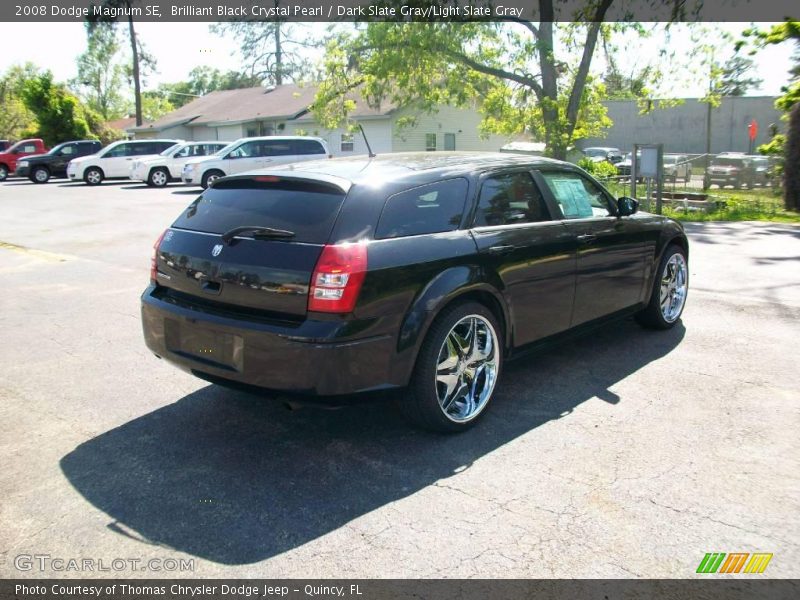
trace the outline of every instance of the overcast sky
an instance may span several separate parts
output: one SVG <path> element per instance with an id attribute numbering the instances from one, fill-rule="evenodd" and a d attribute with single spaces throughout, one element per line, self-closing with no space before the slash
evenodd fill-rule
<path id="1" fill-rule="evenodd" d="M 152 89 L 160 83 L 184 80 L 191 69 L 199 65 L 207 65 L 224 70 L 240 68 L 234 39 L 211 34 L 207 23 L 159 23 L 143 22 L 137 24 L 137 31 L 149 52 L 157 58 L 159 73 L 148 79 L 146 89 Z M 81 23 L 0 23 L 0 37 L 4 49 L 0 56 L 0 73 L 12 65 L 30 61 L 53 72 L 57 80 L 66 81 L 76 75 L 75 59 L 84 51 L 86 44 L 85 33 Z M 787 83 L 793 48 L 791 44 L 781 44 L 764 50 L 756 56 L 757 76 L 765 80 L 761 87 L 750 91 L 748 95 L 779 95 L 781 86 Z M 657 38 L 643 44 L 629 47 L 619 53 L 622 65 L 633 62 L 641 66 L 657 54 L 660 42 Z M 680 85 L 681 91 L 667 90 L 667 95 L 686 97 L 703 96 L 707 82 L 691 79 Z M 710 24 L 726 30 L 737 37 L 745 24 L 726 23 L 722 24 Z M 323 35 L 326 23 L 305 24 L 310 37 Z M 680 46 L 685 38 L 679 33 L 673 35 L 672 46 Z"/>

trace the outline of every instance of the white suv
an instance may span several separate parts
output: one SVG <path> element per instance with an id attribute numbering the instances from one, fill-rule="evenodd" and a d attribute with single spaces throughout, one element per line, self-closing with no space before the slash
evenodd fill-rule
<path id="1" fill-rule="evenodd" d="M 298 136 L 271 136 L 267 137 L 244 138 L 234 142 L 213 156 L 198 160 L 192 160 L 186 163 L 183 170 L 182 179 L 187 185 L 200 185 L 204 188 L 208 187 L 209 183 L 220 177 L 241 172 L 291 163 L 324 158 L 331 156 L 325 141 L 321 138 Z"/>
<path id="2" fill-rule="evenodd" d="M 137 157 L 145 155 L 156 155 L 180 142 L 180 140 L 170 140 L 158 139 L 156 140 L 124 141 L 115 142 L 107 146 L 95 154 L 74 159 L 69 162 L 67 169 L 67 176 L 74 181 L 82 180 L 89 185 L 99 185 L 105 179 L 114 179 L 129 178 L 132 161 Z"/>
<path id="3" fill-rule="evenodd" d="M 149 186 L 158 187 L 164 187 L 171 181 L 180 181 L 183 166 L 191 159 L 213 155 L 227 146 L 228 142 L 206 141 L 193 141 L 171 147 L 155 157 L 143 157 L 133 161 L 130 172 L 130 179 L 146 182 Z"/>

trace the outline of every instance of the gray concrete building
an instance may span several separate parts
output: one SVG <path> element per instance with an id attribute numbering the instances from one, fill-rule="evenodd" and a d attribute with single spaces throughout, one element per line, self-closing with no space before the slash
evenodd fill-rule
<path id="1" fill-rule="evenodd" d="M 614 123 L 605 137 L 584 139 L 576 143 L 578 147 L 604 146 L 615 147 L 629 151 L 635 143 L 663 143 L 665 152 L 695 154 L 706 153 L 707 112 L 709 107 L 697 99 L 685 99 L 682 104 L 670 108 L 656 109 L 642 116 L 636 100 L 606 101 L 609 116 Z M 781 112 L 774 107 L 775 97 L 769 96 L 753 97 L 723 97 L 720 106 L 711 110 L 711 154 L 729 151 L 748 152 L 748 125 L 754 118 L 758 125 L 758 132 L 755 142 L 755 147 L 770 140 L 769 128 L 774 122 L 782 132 L 786 125 L 780 120 Z"/>

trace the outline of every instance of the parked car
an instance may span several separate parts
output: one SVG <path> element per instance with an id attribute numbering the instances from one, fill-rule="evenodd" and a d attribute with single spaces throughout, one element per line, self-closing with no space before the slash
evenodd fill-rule
<path id="1" fill-rule="evenodd" d="M 0 154 L 0 181 L 6 180 L 9 174 L 16 171 L 17 162 L 21 157 L 37 154 L 42 154 L 49 151 L 41 139 L 34 138 L 32 139 L 27 139 L 17 142 Z"/>
<path id="2" fill-rule="evenodd" d="M 724 155 L 719 155 L 712 160 L 704 176 L 703 186 L 706 190 L 712 185 L 717 184 L 720 188 L 730 185 L 737 189 L 741 189 L 745 184 L 752 189 L 755 179 L 755 171 L 753 167 L 752 159 L 747 156 L 742 154 L 727 153 Z"/>
<path id="3" fill-rule="evenodd" d="M 75 159 L 70 161 L 67 170 L 67 174 L 72 181 L 83 181 L 88 185 L 99 185 L 106 179 L 124 179 L 130 177 L 130 168 L 133 160 L 137 157 L 148 155 L 156 155 L 180 142 L 180 140 L 162 139 L 155 140 L 119 141 L 110 144 L 95 154 Z"/>
<path id="4" fill-rule="evenodd" d="M 692 166 L 688 156 L 680 154 L 663 154 L 663 172 L 664 180 L 670 181 L 674 183 L 680 180 L 686 183 L 691 182 Z"/>
<path id="5" fill-rule="evenodd" d="M 679 320 L 688 291 L 688 243 L 681 224 L 665 217 L 638 212 L 635 199 L 614 197 L 594 179 L 570 163 L 528 156 L 448 152 L 398 154 L 308 162 L 219 179 L 186 208 L 155 243 L 149 285 L 141 296 L 144 341 L 156 355 L 201 378 L 227 386 L 326 396 L 408 386 L 399 406 L 412 421 L 432 429 L 455 431 L 469 427 L 484 412 L 502 376 L 504 361 L 573 330 L 584 330 L 606 320 L 633 314 L 645 326 L 667 330 Z"/>
<path id="6" fill-rule="evenodd" d="M 616 164 L 624 159 L 624 154 L 618 148 L 608 147 L 590 147 L 582 150 L 584 156 L 596 161 L 607 161 L 613 164 Z"/>
<path id="7" fill-rule="evenodd" d="M 326 142 L 322 138 L 298 136 L 271 136 L 263 137 L 243 138 L 234 142 L 213 156 L 187 162 L 183 169 L 182 178 L 187 185 L 200 185 L 205 189 L 213 181 L 221 177 L 254 169 L 330 157 L 330 153 Z"/>
<path id="8" fill-rule="evenodd" d="M 771 184 L 773 176 L 773 165 L 768 157 L 760 155 L 752 155 L 747 157 L 752 160 L 753 176 L 753 185 L 758 185 L 765 187 Z"/>
<path id="9" fill-rule="evenodd" d="M 130 179 L 144 181 L 150 186 L 157 187 L 164 187 L 171 181 L 180 181 L 184 165 L 191 159 L 213 155 L 228 145 L 226 142 L 206 141 L 188 142 L 169 148 L 157 156 L 151 157 L 143 157 L 134 161 L 131 168 Z"/>
<path id="10" fill-rule="evenodd" d="M 618 175 L 630 177 L 632 170 L 632 159 L 633 153 L 629 152 L 623 156 L 622 160 L 615 164 L 617 171 Z M 641 157 L 641 154 L 637 152 L 637 157 Z"/>
<path id="11" fill-rule="evenodd" d="M 26 177 L 35 183 L 46 183 L 52 177 L 66 177 L 67 166 L 70 161 L 78 157 L 89 155 L 98 152 L 102 147 L 100 142 L 96 140 L 81 140 L 65 142 L 56 146 L 47 153 L 38 155 L 30 155 L 17 162 L 16 175 L 20 177 Z"/>

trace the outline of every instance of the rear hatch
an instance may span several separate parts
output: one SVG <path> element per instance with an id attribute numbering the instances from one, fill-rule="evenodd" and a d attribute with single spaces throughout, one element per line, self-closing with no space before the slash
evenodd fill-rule
<path id="1" fill-rule="evenodd" d="M 323 247 L 329 238 L 346 193 L 339 185 L 314 180 L 261 176 L 246 176 L 220 180 L 208 189 L 185 210 L 165 234 L 158 249 L 156 261 L 158 292 L 172 297 L 172 301 L 227 313 L 275 318 L 301 319 L 306 315 L 310 280 Z"/>

